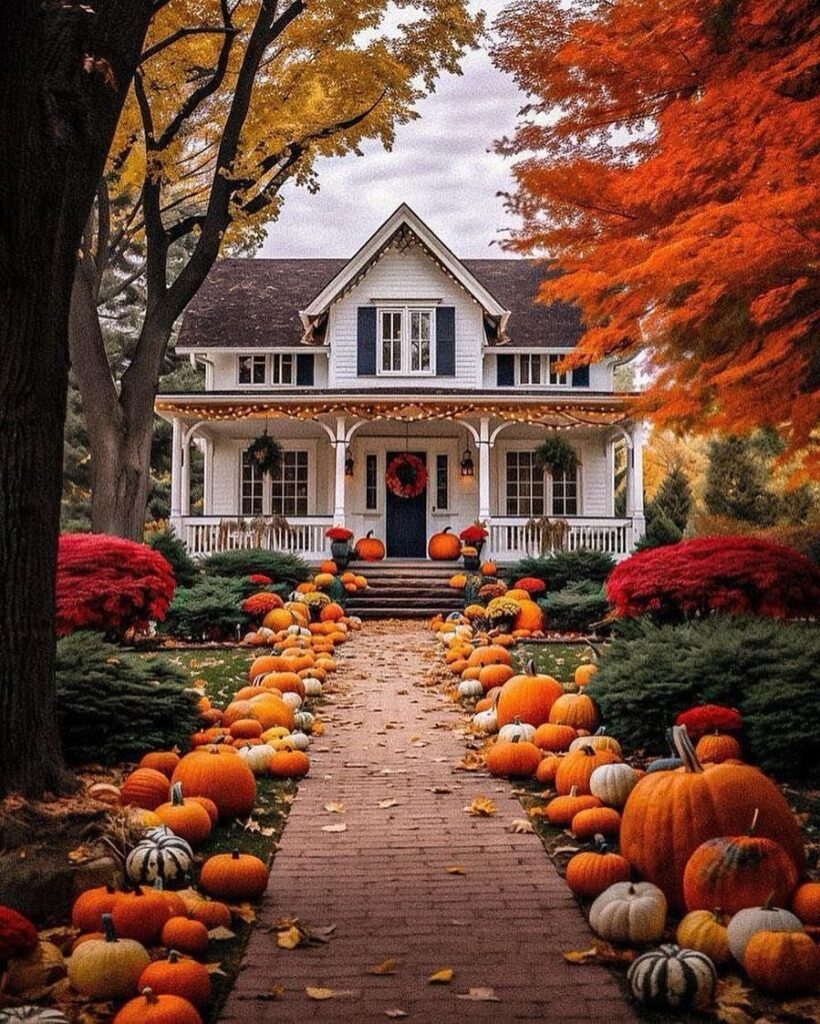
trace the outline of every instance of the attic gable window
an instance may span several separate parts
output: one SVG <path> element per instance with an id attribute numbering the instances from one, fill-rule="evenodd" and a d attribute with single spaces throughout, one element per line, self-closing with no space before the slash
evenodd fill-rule
<path id="1" fill-rule="evenodd" d="M 435 322 L 433 308 L 383 308 L 378 311 L 378 351 L 379 355 L 378 370 L 379 375 L 400 374 L 404 375 L 429 374 L 433 373 L 434 327 Z"/>
<path id="2" fill-rule="evenodd" d="M 516 358 L 517 378 L 517 385 L 531 387 L 562 387 L 569 386 L 571 382 L 571 372 L 558 372 L 558 366 L 566 356 L 562 353 L 521 353 Z"/>

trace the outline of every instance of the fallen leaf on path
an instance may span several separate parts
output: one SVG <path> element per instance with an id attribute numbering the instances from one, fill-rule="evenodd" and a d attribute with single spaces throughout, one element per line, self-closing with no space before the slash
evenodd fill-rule
<path id="1" fill-rule="evenodd" d="M 378 802 L 378 807 L 381 809 L 387 809 L 398 805 L 399 801 L 395 799 L 386 799 Z"/>
<path id="2" fill-rule="evenodd" d="M 223 970 L 220 962 L 205 963 L 204 965 L 209 974 L 227 976 L 225 971 Z"/>
<path id="3" fill-rule="evenodd" d="M 438 970 L 428 977 L 428 983 L 435 984 L 445 984 L 450 982 L 453 978 L 455 973 L 453 968 L 449 967 Z"/>
<path id="4" fill-rule="evenodd" d="M 394 959 L 386 959 L 381 963 L 368 969 L 369 974 L 381 976 L 394 973 L 396 968 L 398 965 L 398 961 Z"/>
<path id="5" fill-rule="evenodd" d="M 403 1018 L 408 1016 L 407 1012 L 401 1009 L 397 1008 L 393 1008 L 385 1010 L 385 1016 L 392 1019 L 396 1019 Z"/>
<path id="6" fill-rule="evenodd" d="M 322 826 L 322 831 L 334 833 L 346 832 L 348 826 L 344 823 L 339 823 L 330 825 Z"/>
<path id="7" fill-rule="evenodd" d="M 530 821 L 526 819 L 513 819 L 507 829 L 507 831 L 518 834 L 529 833 L 534 833 L 535 829 Z"/>
<path id="8" fill-rule="evenodd" d="M 497 813 L 497 808 L 494 802 L 490 798 L 483 796 L 477 796 L 464 810 L 472 816 L 491 816 Z"/>
<path id="9" fill-rule="evenodd" d="M 230 909 L 234 915 L 247 923 L 252 924 L 257 920 L 256 912 L 250 903 L 242 903 L 238 905 L 232 905 Z"/>
<path id="10" fill-rule="evenodd" d="M 289 928 L 277 933 L 276 943 L 279 948 L 286 949 L 294 949 L 301 945 L 304 940 L 304 935 L 300 928 L 294 925 Z"/>
<path id="11" fill-rule="evenodd" d="M 467 993 L 460 993 L 456 995 L 458 999 L 481 1002 L 500 1002 L 499 998 L 491 987 L 471 987 Z"/>
<path id="12" fill-rule="evenodd" d="M 324 810 L 331 813 L 346 813 L 346 807 L 343 802 L 331 801 L 324 804 Z"/>
<path id="13" fill-rule="evenodd" d="M 553 852 L 554 855 L 562 854 L 567 853 L 575 853 L 579 851 L 580 847 L 571 845 L 567 845 L 556 848 Z"/>
<path id="14" fill-rule="evenodd" d="M 451 865 L 445 867 L 445 871 L 450 874 L 457 875 L 463 875 L 466 873 L 464 867 L 460 865 Z"/>
<path id="15" fill-rule="evenodd" d="M 279 984 L 275 984 L 268 992 L 257 994 L 254 998 L 259 1001 L 276 1001 L 282 999 L 285 993 L 285 989 L 283 985 Z"/>
<path id="16" fill-rule="evenodd" d="M 305 991 L 308 997 L 315 1000 L 325 1000 L 338 997 L 345 997 L 354 996 L 358 994 L 356 990 L 337 990 L 321 987 L 306 986 Z"/>
<path id="17" fill-rule="evenodd" d="M 469 750 L 457 765 L 457 770 L 472 771 L 477 771 L 483 769 L 484 765 L 484 759 L 479 755 Z"/>
<path id="18" fill-rule="evenodd" d="M 236 933 L 230 929 L 223 926 L 220 926 L 209 931 L 208 934 L 209 939 L 218 941 L 231 939 L 236 937 Z"/>
<path id="19" fill-rule="evenodd" d="M 309 928 L 307 932 L 308 942 L 328 943 L 333 933 L 337 927 L 335 923 L 327 926 L 316 928 Z"/>
<path id="20" fill-rule="evenodd" d="M 617 948 L 602 940 L 598 940 L 589 949 L 581 951 L 568 951 L 563 954 L 564 959 L 569 963 L 584 964 L 594 961 L 608 963 L 631 963 L 638 955 L 637 950 Z"/>

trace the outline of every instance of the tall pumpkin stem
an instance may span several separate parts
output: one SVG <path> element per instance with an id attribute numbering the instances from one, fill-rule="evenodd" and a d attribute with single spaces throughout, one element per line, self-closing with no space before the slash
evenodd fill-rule
<path id="1" fill-rule="evenodd" d="M 675 749 L 682 762 L 684 767 L 687 772 L 698 773 L 702 773 L 703 769 L 697 757 L 685 726 L 672 726 L 672 741 Z"/>
<path id="2" fill-rule="evenodd" d="M 105 942 L 116 942 L 117 938 L 113 923 L 112 917 L 108 912 L 101 915 L 102 926 Z"/>
<path id="3" fill-rule="evenodd" d="M 184 801 L 183 797 L 182 784 L 179 782 L 175 782 L 171 788 L 172 806 L 184 806 Z"/>

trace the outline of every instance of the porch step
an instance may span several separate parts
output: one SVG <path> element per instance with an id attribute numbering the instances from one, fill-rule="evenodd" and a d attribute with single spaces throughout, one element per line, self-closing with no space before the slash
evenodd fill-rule
<path id="1" fill-rule="evenodd" d="M 462 595 L 448 587 L 447 582 L 458 569 L 457 563 L 438 563 L 425 560 L 386 560 L 381 562 L 354 563 L 354 571 L 359 572 L 368 579 L 368 589 L 351 595 L 345 605 L 349 613 L 366 619 L 387 618 L 428 618 L 438 614 L 447 614 L 460 608 L 463 603 Z"/>

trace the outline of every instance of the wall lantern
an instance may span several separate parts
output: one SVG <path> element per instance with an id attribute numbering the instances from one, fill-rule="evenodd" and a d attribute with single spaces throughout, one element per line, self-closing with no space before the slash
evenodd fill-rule
<path id="1" fill-rule="evenodd" d="M 460 463 L 460 472 L 462 477 L 474 477 L 474 464 L 469 447 L 469 445 L 465 450 Z"/>
<path id="2" fill-rule="evenodd" d="M 354 476 L 355 462 L 349 449 L 347 449 L 345 460 L 345 476 L 350 477 Z"/>

